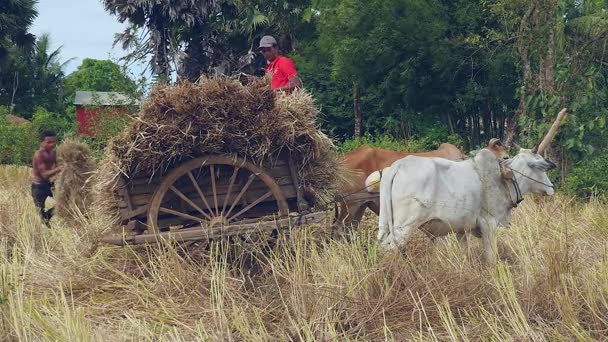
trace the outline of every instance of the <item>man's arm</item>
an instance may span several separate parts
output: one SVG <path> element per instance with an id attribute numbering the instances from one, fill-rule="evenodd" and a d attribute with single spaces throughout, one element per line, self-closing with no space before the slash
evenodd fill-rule
<path id="1" fill-rule="evenodd" d="M 282 73 L 287 77 L 288 83 L 284 86 L 277 89 L 278 90 L 283 90 L 289 92 L 299 86 L 299 80 L 295 66 L 292 60 L 288 58 L 284 58 L 281 62 L 280 68 Z"/>
<path id="2" fill-rule="evenodd" d="M 60 172 L 63 168 L 59 166 L 49 169 L 44 161 L 43 157 L 41 153 L 36 153 L 34 157 L 34 161 L 33 166 L 36 170 L 39 175 L 44 179 L 42 180 L 49 180 L 49 178 Z"/>
<path id="3" fill-rule="evenodd" d="M 288 84 L 282 87 L 278 88 L 278 90 L 290 91 L 294 89 L 299 86 L 299 79 L 297 75 L 294 75 L 288 79 Z"/>

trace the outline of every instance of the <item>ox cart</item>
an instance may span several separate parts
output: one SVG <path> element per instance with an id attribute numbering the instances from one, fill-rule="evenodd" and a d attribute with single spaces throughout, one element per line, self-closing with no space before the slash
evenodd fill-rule
<path id="1" fill-rule="evenodd" d="M 133 234 L 106 236 L 104 242 L 117 245 L 151 243 L 168 240 L 179 242 L 196 241 L 264 231 L 268 231 L 324 221 L 326 217 L 326 211 L 313 212 L 311 203 L 304 197 L 297 171 L 288 153 L 284 153 L 273 159 L 269 166 L 261 167 L 236 156 L 218 155 L 208 155 L 186 161 L 176 166 L 161 176 L 139 176 L 131 179 L 121 178 L 117 189 L 119 200 L 120 224 Z"/>

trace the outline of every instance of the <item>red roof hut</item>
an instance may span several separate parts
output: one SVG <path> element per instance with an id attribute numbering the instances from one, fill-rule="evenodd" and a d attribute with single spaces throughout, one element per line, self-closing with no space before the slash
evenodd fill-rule
<path id="1" fill-rule="evenodd" d="M 133 111 L 134 107 L 139 105 L 139 100 L 131 98 L 123 94 L 114 92 L 80 91 L 76 91 L 74 103 L 76 106 L 76 118 L 78 125 L 77 134 L 92 137 L 94 134 L 95 118 L 102 113 L 108 113 L 114 115 L 125 115 Z"/>

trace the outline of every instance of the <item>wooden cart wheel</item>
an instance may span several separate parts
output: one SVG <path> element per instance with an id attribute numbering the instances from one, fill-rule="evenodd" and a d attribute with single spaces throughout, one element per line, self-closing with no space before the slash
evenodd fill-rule
<path id="1" fill-rule="evenodd" d="M 174 169 L 165 177 L 152 197 L 148 211 L 148 224 L 150 232 L 155 233 L 172 226 L 194 226 L 211 227 L 219 225 L 235 225 L 241 222 L 257 221 L 265 217 L 276 215 L 280 217 L 288 216 L 288 205 L 280 187 L 270 175 L 262 169 L 238 157 L 215 156 L 197 158 L 187 162 Z"/>

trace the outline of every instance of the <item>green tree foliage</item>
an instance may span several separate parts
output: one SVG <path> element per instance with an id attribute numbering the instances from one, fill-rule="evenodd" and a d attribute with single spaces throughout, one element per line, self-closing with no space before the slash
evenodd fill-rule
<path id="1" fill-rule="evenodd" d="M 73 100 L 73 96 L 76 91 L 112 91 L 134 96 L 141 96 L 143 80 L 139 82 L 134 81 L 128 74 L 127 69 L 109 60 L 98 60 L 86 58 L 77 69 L 66 77 L 64 85 L 65 96 Z"/>
<path id="2" fill-rule="evenodd" d="M 448 134 L 460 134 L 465 137 L 469 146 L 477 146 L 493 137 L 501 137 L 504 133 L 504 124 L 516 106 L 515 95 L 517 79 L 514 54 L 508 46 L 495 38 L 488 37 L 488 32 L 499 24 L 492 18 L 484 2 L 472 0 L 460 0 L 452 2 L 432 1 L 376 1 L 343 0 L 335 2 L 318 2 L 318 39 L 310 43 L 312 48 L 302 51 L 302 59 L 323 61 L 317 71 L 323 75 L 315 76 L 303 73 L 305 83 L 315 89 L 327 89 L 328 79 L 338 84 L 339 94 L 334 94 L 330 100 L 333 104 L 340 104 L 344 110 L 352 106 L 352 100 L 343 101 L 352 96 L 352 86 L 361 86 L 364 128 L 369 133 L 388 133 L 399 137 L 424 136 L 436 127 Z M 333 129 L 343 135 L 346 127 L 344 120 L 335 120 Z M 342 118 L 348 117 L 347 112 L 338 112 Z"/>
<path id="3" fill-rule="evenodd" d="M 594 195 L 608 195 L 608 179 L 606 176 L 606 170 L 608 170 L 608 155 L 605 151 L 596 156 L 580 161 L 566 177 L 564 189 L 571 194 L 583 197 L 588 197 Z"/>
<path id="4" fill-rule="evenodd" d="M 137 81 L 133 80 L 127 71 L 125 66 L 121 66 L 109 60 L 97 60 L 88 58 L 83 60 L 82 64 L 74 72 L 67 76 L 64 85 L 66 102 L 68 115 L 75 118 L 75 106 L 72 105 L 76 91 L 93 91 L 118 92 L 138 100 L 142 95 L 145 82 L 143 78 Z M 97 113 L 91 123 L 90 129 L 94 131 L 95 139 L 86 139 L 93 150 L 99 152 L 104 148 L 109 140 L 123 130 L 129 121 L 129 114 L 136 112 L 137 108 L 130 108 L 127 113 L 116 113 L 115 108 L 101 107 L 94 104 L 90 106 Z"/>
<path id="5" fill-rule="evenodd" d="M 63 102 L 63 81 L 65 77 L 63 70 L 68 61 L 62 61 L 60 56 L 61 48 L 50 50 L 50 37 L 47 33 L 39 36 L 32 51 L 26 52 L 14 46 L 9 48 L 10 53 L 4 65 L 0 70 L 0 104 L 14 106 L 14 112 L 27 118 L 31 117 L 37 107 L 43 107 L 54 112 L 60 112 L 64 111 Z"/>

